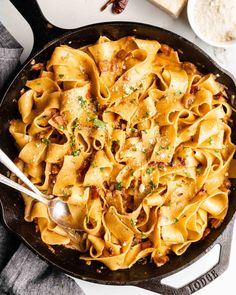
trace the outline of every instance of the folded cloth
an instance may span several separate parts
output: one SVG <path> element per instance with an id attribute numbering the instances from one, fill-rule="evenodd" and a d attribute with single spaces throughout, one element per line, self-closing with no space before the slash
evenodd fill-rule
<path id="1" fill-rule="evenodd" d="M 20 243 L 20 240 L 10 233 L 0 224 L 0 294 L 19 295 L 42 295 L 46 294 L 67 295 L 83 295 L 85 294 L 80 287 L 76 284 L 74 280 L 68 277 L 47 264 L 35 255 L 24 245 Z M 14 71 L 19 63 L 19 59 L 22 52 L 22 48 L 14 38 L 9 33 L 0 22 L 0 90 L 4 83 Z"/>
<path id="2" fill-rule="evenodd" d="M 9 33 L 1 23 L 0 24 L 0 89 L 1 89 L 4 83 L 9 77 L 11 73 L 15 70 L 19 62 L 19 59 L 23 49 L 19 44 Z"/>

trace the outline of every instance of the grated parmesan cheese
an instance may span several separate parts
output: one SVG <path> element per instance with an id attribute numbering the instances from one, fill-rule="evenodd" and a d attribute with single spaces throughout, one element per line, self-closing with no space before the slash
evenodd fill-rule
<path id="1" fill-rule="evenodd" d="M 224 42 L 234 40 L 236 39 L 236 0 L 198 0 L 195 5 L 193 15 L 195 23 L 198 25 L 199 29 L 203 35 L 205 37 L 213 41 L 220 42 Z"/>
<path id="2" fill-rule="evenodd" d="M 145 187 L 144 184 L 141 183 L 139 187 L 139 192 L 142 193 L 145 191 Z"/>

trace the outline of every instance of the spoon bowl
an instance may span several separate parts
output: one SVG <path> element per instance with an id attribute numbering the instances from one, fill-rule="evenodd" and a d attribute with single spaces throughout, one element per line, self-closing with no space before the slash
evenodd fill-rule
<path id="1" fill-rule="evenodd" d="M 55 223 L 64 228 L 75 230 L 79 230 L 78 227 L 78 226 L 73 219 L 68 204 L 57 197 L 55 198 L 54 198 L 48 202 L 48 211 L 50 219 L 54 221 Z"/>
<path id="2" fill-rule="evenodd" d="M 58 197 L 54 197 L 53 195 L 46 195 L 39 191 L 38 189 L 22 172 L 0 148 L 0 162 L 5 166 L 27 185 L 31 190 L 27 188 L 0 174 L 0 182 L 17 190 L 21 192 L 26 194 L 36 200 L 46 205 L 48 209 L 49 218 L 59 226 L 66 230 L 64 231 L 72 230 L 81 231 L 77 228 L 78 226 L 73 219 L 71 212 L 67 203 L 63 201 Z"/>

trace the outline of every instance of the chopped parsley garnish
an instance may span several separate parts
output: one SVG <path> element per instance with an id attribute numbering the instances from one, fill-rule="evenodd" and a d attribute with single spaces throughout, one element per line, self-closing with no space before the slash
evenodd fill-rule
<path id="1" fill-rule="evenodd" d="M 159 151 L 167 149 L 165 150 L 168 150 L 170 149 L 170 144 L 166 145 L 168 146 L 161 146 L 159 147 Z"/>
<path id="2" fill-rule="evenodd" d="M 120 190 L 121 192 L 122 188 L 122 183 L 120 182 L 115 184 L 115 188 L 116 190 Z"/>
<path id="3" fill-rule="evenodd" d="M 203 166 L 198 166 L 196 169 L 197 173 L 200 174 L 201 174 L 203 170 Z"/>
<path id="4" fill-rule="evenodd" d="M 149 236 L 148 235 L 142 232 L 141 235 L 142 238 L 145 239 Z"/>
<path id="5" fill-rule="evenodd" d="M 183 93 L 179 90 L 175 92 L 175 95 L 181 95 Z"/>
<path id="6" fill-rule="evenodd" d="M 212 140 L 213 140 L 211 136 L 208 140 L 208 142 L 211 146 L 212 144 Z"/>
<path id="7" fill-rule="evenodd" d="M 130 222 L 132 227 L 133 227 L 137 224 L 135 222 L 131 217 Z"/>
<path id="8" fill-rule="evenodd" d="M 63 196 L 67 197 L 67 196 L 71 195 L 71 190 L 64 190 L 63 192 Z"/>
<path id="9" fill-rule="evenodd" d="M 81 151 L 80 149 L 77 149 L 72 151 L 72 155 L 75 157 L 80 155 Z"/>
<path id="10" fill-rule="evenodd" d="M 146 173 L 149 175 L 153 172 L 154 168 L 149 167 L 146 169 Z"/>
<path id="11" fill-rule="evenodd" d="M 144 89 L 142 84 L 140 84 L 137 88 L 137 89 L 142 90 Z"/>
<path id="12" fill-rule="evenodd" d="M 89 217 L 86 213 L 86 224 L 90 223 L 89 222 Z"/>
<path id="13" fill-rule="evenodd" d="M 70 142 L 70 146 L 72 147 L 75 146 L 75 137 L 73 135 Z"/>
<path id="14" fill-rule="evenodd" d="M 76 123 L 72 125 L 71 128 L 74 129 L 78 127 L 79 125 Z"/>
<path id="15" fill-rule="evenodd" d="M 149 117 L 149 112 L 148 111 L 144 113 L 143 118 L 145 119 Z"/>
<path id="16" fill-rule="evenodd" d="M 82 96 L 78 96 L 78 98 L 77 98 L 79 103 L 82 109 L 83 108 L 86 106 L 87 102 Z"/>
<path id="17" fill-rule="evenodd" d="M 124 92 L 125 95 L 127 96 L 131 94 L 132 90 L 131 91 L 130 87 L 125 87 Z"/>
<path id="18" fill-rule="evenodd" d="M 135 132 L 136 130 L 136 129 L 132 127 L 133 128 L 130 128 L 131 133 L 132 132 Z"/>
<path id="19" fill-rule="evenodd" d="M 91 118 L 93 119 L 89 120 L 93 122 L 95 127 L 98 128 L 100 128 L 105 129 L 106 127 L 106 123 L 96 118 Z"/>
<path id="20" fill-rule="evenodd" d="M 65 130 L 65 126 L 64 125 L 60 125 L 58 126 L 60 130 Z"/>
<path id="21" fill-rule="evenodd" d="M 190 173 L 187 172 L 185 173 L 188 178 L 192 178 L 191 177 Z"/>
<path id="22" fill-rule="evenodd" d="M 47 145 L 51 143 L 51 140 L 46 138 L 42 138 L 41 141 L 42 143 Z"/>
<path id="23" fill-rule="evenodd" d="M 60 74 L 58 75 L 61 80 L 64 76 L 64 74 Z"/>
<path id="24" fill-rule="evenodd" d="M 120 144 L 120 140 L 118 139 L 113 142 L 116 142 L 119 146 Z"/>
<path id="25" fill-rule="evenodd" d="M 154 181 L 150 181 L 149 184 L 152 192 L 156 187 L 156 185 L 152 182 Z"/>
<path id="26" fill-rule="evenodd" d="M 105 169 L 105 167 L 100 167 L 100 171 L 102 171 L 102 173 Z"/>
<path id="27" fill-rule="evenodd" d="M 62 57 L 63 60 L 67 60 L 69 57 L 69 53 L 66 54 L 66 55 Z"/>
<path id="28" fill-rule="evenodd" d="M 180 220 L 178 218 L 174 218 L 173 223 L 174 224 L 175 224 Z"/>

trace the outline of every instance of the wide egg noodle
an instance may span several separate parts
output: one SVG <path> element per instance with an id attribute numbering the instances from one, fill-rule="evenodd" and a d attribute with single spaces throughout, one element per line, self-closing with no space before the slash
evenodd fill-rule
<path id="1" fill-rule="evenodd" d="M 9 129 L 19 149 L 19 155 L 15 163 L 33 183 L 44 193 L 59 197 L 68 204 L 71 214 L 71 220 L 79 232 L 69 234 L 49 218 L 46 206 L 23 194 L 25 205 L 25 220 L 30 222 L 34 221 L 44 243 L 51 245 L 60 245 L 77 250 L 83 253 L 82 259 L 89 263 L 94 260 L 102 262 L 112 270 L 129 268 L 139 260 L 149 256 L 159 267 L 168 261 L 170 252 L 181 256 L 191 244 L 205 237 L 212 222 L 214 228 L 220 225 L 227 213 L 228 207 L 229 182 L 228 177 L 235 177 L 236 172 L 232 163 L 235 147 L 231 141 L 231 129 L 228 123 L 232 112 L 223 86 L 216 81 L 216 77 L 211 73 L 204 75 L 199 72 L 193 64 L 180 62 L 177 51 L 154 40 L 144 40 L 133 37 L 125 37 L 113 42 L 102 35 L 96 43 L 77 49 L 62 45 L 55 48 L 49 61 L 36 79 L 27 81 L 25 90 L 18 102 L 21 118 L 12 120 Z"/>

